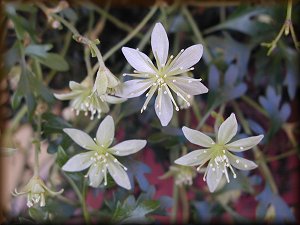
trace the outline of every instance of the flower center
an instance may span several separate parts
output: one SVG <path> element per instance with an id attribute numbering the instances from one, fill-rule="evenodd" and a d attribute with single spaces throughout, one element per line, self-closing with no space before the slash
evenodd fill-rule
<path id="1" fill-rule="evenodd" d="M 119 165 L 126 171 L 127 171 L 127 167 L 126 167 L 122 164 L 111 154 L 107 152 L 104 151 L 106 151 L 105 148 L 101 147 L 99 150 L 95 151 L 93 155 L 89 159 L 93 162 L 93 166 L 97 166 L 98 169 L 94 176 L 98 176 L 100 174 L 98 173 L 103 173 L 104 180 L 104 184 L 106 187 L 107 183 L 107 168 L 109 165 L 109 163 L 114 163 Z M 88 177 L 90 173 L 91 170 L 89 170 L 85 177 Z M 90 176 L 90 181 L 92 184 L 93 178 L 92 180 Z M 118 151 L 116 151 L 116 154 L 118 154 Z"/>
<path id="2" fill-rule="evenodd" d="M 72 101 L 72 110 L 75 110 L 77 116 L 79 115 L 80 111 L 85 111 L 85 114 L 83 115 L 87 116 L 90 111 L 90 115 L 91 113 L 90 119 L 93 120 L 95 115 L 98 113 L 97 117 L 100 118 L 101 116 L 102 108 L 104 107 L 101 107 L 102 99 L 98 97 L 98 95 L 90 89 L 82 91 L 79 96 Z"/>
<path id="3" fill-rule="evenodd" d="M 226 177 L 228 183 L 230 182 L 228 173 L 227 168 L 229 168 L 233 174 L 233 177 L 236 178 L 236 174 L 233 169 L 233 168 L 230 163 L 226 153 L 228 153 L 225 151 L 227 151 L 224 145 L 216 144 L 214 145 L 213 145 L 211 149 L 212 151 L 212 155 L 211 160 L 209 164 L 209 168 L 210 166 L 213 172 L 215 172 L 221 169 L 222 173 L 224 173 Z M 205 180 L 205 176 L 206 178 L 207 170 L 203 178 L 204 182 Z"/>

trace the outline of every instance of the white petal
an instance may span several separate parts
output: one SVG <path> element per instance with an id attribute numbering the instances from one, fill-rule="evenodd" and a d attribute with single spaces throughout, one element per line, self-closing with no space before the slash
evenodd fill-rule
<path id="1" fill-rule="evenodd" d="M 102 95 L 105 94 L 108 86 L 108 79 L 104 72 L 104 71 L 99 69 L 97 73 L 97 74 L 93 90 L 97 90 L 98 95 Z"/>
<path id="2" fill-rule="evenodd" d="M 124 141 L 116 145 L 109 149 L 110 152 L 115 155 L 120 156 L 124 156 L 129 155 L 135 153 L 145 147 L 145 146 L 147 142 L 144 140 L 126 140 L 128 141 Z"/>
<path id="3" fill-rule="evenodd" d="M 264 135 L 257 135 L 259 136 L 255 136 L 241 139 L 228 144 L 226 146 L 227 149 L 234 152 L 241 152 L 250 149 L 256 145 L 263 139 Z"/>
<path id="4" fill-rule="evenodd" d="M 90 186 L 97 188 L 101 183 L 104 177 L 102 171 L 101 172 L 102 168 L 102 166 L 101 168 L 98 164 L 94 163 L 91 167 L 88 174 L 90 182 Z"/>
<path id="5" fill-rule="evenodd" d="M 210 148 L 209 147 L 216 143 L 210 138 L 210 137 L 203 133 L 199 131 L 192 129 L 189 128 L 184 126 L 182 129 L 183 132 L 186 138 L 192 143 L 201 146 Z"/>
<path id="6" fill-rule="evenodd" d="M 117 86 L 119 84 L 119 80 L 118 79 L 109 69 L 105 67 L 104 70 L 104 72 L 107 78 L 108 82 L 108 86 L 109 88 L 113 88 Z"/>
<path id="7" fill-rule="evenodd" d="M 169 72 L 176 70 L 182 67 L 183 70 L 187 69 L 191 67 L 197 63 L 201 58 L 203 53 L 203 46 L 200 44 L 195 45 L 191 46 L 184 51 L 178 58 L 171 68 L 170 68 Z"/>
<path id="8" fill-rule="evenodd" d="M 219 144 L 225 144 L 227 143 L 236 135 L 238 126 L 237 123 L 237 121 L 234 113 L 232 113 L 221 125 L 219 128 L 218 133 L 218 139 L 217 139 Z"/>
<path id="9" fill-rule="evenodd" d="M 172 102 L 168 94 L 164 94 L 165 90 L 163 88 L 159 91 L 155 101 L 155 111 L 162 125 L 163 126 L 167 126 L 171 119 L 173 115 L 173 107 Z"/>
<path id="10" fill-rule="evenodd" d="M 195 79 L 184 76 L 178 77 L 171 76 L 173 77 L 169 77 L 170 81 L 168 82 L 173 82 L 173 84 L 182 90 L 186 93 L 190 95 L 197 95 L 201 94 L 206 93 L 208 92 L 208 88 L 201 83 L 200 80 Z"/>
<path id="11" fill-rule="evenodd" d="M 114 96 L 108 95 L 105 95 L 101 96 L 102 99 L 107 102 L 111 104 L 118 104 L 123 102 L 127 100 L 126 98 L 121 98 Z"/>
<path id="12" fill-rule="evenodd" d="M 101 146 L 106 148 L 110 146 L 113 140 L 115 131 L 114 121 L 112 117 L 109 115 L 104 118 L 104 119 L 100 124 L 97 131 L 96 136 L 98 142 Z"/>
<path id="13" fill-rule="evenodd" d="M 63 131 L 76 143 L 82 147 L 89 150 L 93 150 L 97 148 L 97 146 L 93 140 L 89 135 L 84 132 L 77 129 L 67 128 L 63 129 Z"/>
<path id="14" fill-rule="evenodd" d="M 238 169 L 243 170 L 251 170 L 256 168 L 257 166 L 257 164 L 252 161 L 248 160 L 243 158 L 230 153 L 231 152 L 227 152 L 227 156 L 231 165 Z"/>
<path id="15" fill-rule="evenodd" d="M 135 49 L 130 48 L 126 47 L 124 47 L 123 46 L 122 51 L 126 59 L 131 66 L 138 71 L 143 72 L 150 73 L 154 73 L 154 72 L 153 68 L 150 67 L 154 66 L 152 62 L 148 56 L 141 52 Z"/>
<path id="16" fill-rule="evenodd" d="M 212 167 L 210 166 L 207 167 L 207 174 L 206 178 L 207 182 L 210 192 L 214 192 L 218 186 L 218 185 L 220 182 L 223 174 L 222 172 L 222 168 L 220 166 L 218 167 L 214 164 L 216 163 L 212 163 L 213 165 Z M 213 169 L 214 167 L 214 171 Z"/>
<path id="17" fill-rule="evenodd" d="M 131 186 L 128 175 L 127 174 L 123 168 L 118 164 L 115 163 L 111 161 L 109 161 L 108 164 L 108 170 L 110 174 L 117 184 L 122 187 L 129 190 L 131 189 Z"/>
<path id="18" fill-rule="evenodd" d="M 168 56 L 169 44 L 169 42 L 166 31 L 161 23 L 156 23 L 151 35 L 151 42 L 152 50 L 155 57 L 157 54 L 160 64 L 165 64 L 167 60 Z"/>
<path id="19" fill-rule="evenodd" d="M 93 151 L 88 151 L 90 152 L 81 153 L 76 155 L 72 157 L 66 162 L 62 168 L 64 171 L 73 172 L 81 171 L 89 167 L 92 163 L 91 159 L 90 159 L 93 154 L 94 154 Z"/>
<path id="20" fill-rule="evenodd" d="M 85 88 L 80 84 L 74 81 L 70 81 L 69 84 L 70 89 L 75 90 L 81 90 Z"/>
<path id="21" fill-rule="evenodd" d="M 149 80 L 138 79 L 134 79 L 134 80 L 127 81 L 122 84 L 119 89 L 116 90 L 116 96 L 122 97 L 125 98 L 130 98 L 137 97 L 141 95 L 152 85 L 153 81 Z"/>
<path id="22" fill-rule="evenodd" d="M 176 164 L 188 166 L 194 166 L 204 164 L 209 159 L 211 151 L 210 153 L 209 149 L 201 149 L 199 150 L 195 150 L 181 157 L 174 161 Z"/>
<path id="23" fill-rule="evenodd" d="M 77 92 L 71 91 L 71 92 L 63 94 L 58 94 L 54 93 L 54 95 L 57 99 L 62 100 L 70 100 L 78 96 L 80 94 Z"/>

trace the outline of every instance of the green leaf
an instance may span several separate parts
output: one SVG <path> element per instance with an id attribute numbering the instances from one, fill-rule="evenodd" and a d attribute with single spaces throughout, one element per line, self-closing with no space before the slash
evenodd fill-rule
<path id="1" fill-rule="evenodd" d="M 48 216 L 48 212 L 37 206 L 29 208 L 28 212 L 29 212 L 30 217 L 36 221 L 37 222 L 42 223 L 44 224 L 47 220 Z"/>
<path id="2" fill-rule="evenodd" d="M 150 221 L 148 220 L 150 219 L 145 216 L 152 212 L 159 208 L 160 204 L 159 205 L 159 201 L 155 200 L 142 199 L 144 200 L 138 199 L 137 202 L 132 194 L 125 199 L 123 203 L 118 202 L 115 210 L 113 216 L 113 221 L 119 223 L 144 223 Z"/>
<path id="3" fill-rule="evenodd" d="M 37 224 L 35 222 L 27 218 L 24 217 L 20 217 L 18 218 L 20 223 L 23 224 Z"/>
<path id="4" fill-rule="evenodd" d="M 65 71 L 69 70 L 69 65 L 65 59 L 60 55 L 55 53 L 47 53 L 45 57 L 36 56 L 38 57 L 36 57 L 39 62 L 45 66 L 46 66 L 54 70 L 59 71 Z"/>
<path id="5" fill-rule="evenodd" d="M 67 162 L 68 158 L 67 154 L 66 153 L 62 147 L 60 146 L 58 146 L 57 153 L 56 161 L 59 166 L 61 167 Z"/>
<path id="6" fill-rule="evenodd" d="M 25 99 L 27 104 L 29 115 L 29 117 L 30 119 L 33 114 L 35 110 L 36 106 L 37 105 L 36 100 L 33 94 L 31 93 L 27 93 L 25 97 Z"/>
<path id="7" fill-rule="evenodd" d="M 29 22 L 29 20 L 17 14 L 16 10 L 15 5 L 11 4 L 6 4 L 5 7 L 6 7 L 5 10 L 7 14 L 8 17 L 12 20 L 17 37 L 19 40 L 23 40 L 25 36 L 25 33 L 28 33 L 35 41 L 36 39 L 34 35 L 35 35 L 35 31 L 34 29 Z"/>
<path id="8" fill-rule="evenodd" d="M 42 117 L 43 120 L 42 127 L 45 135 L 47 135 L 55 133 L 63 133 L 62 129 L 67 128 L 71 128 L 71 125 L 63 119 L 60 117 L 53 114 L 49 112 L 42 114 Z"/>
<path id="9" fill-rule="evenodd" d="M 41 45 L 35 44 L 32 44 L 28 45 L 25 49 L 25 54 L 31 56 L 36 56 L 44 58 L 47 57 L 47 51 L 49 51 L 52 47 L 52 45 L 51 44 Z"/>
<path id="10" fill-rule="evenodd" d="M 266 30 L 270 29 L 270 25 L 259 21 L 257 18 L 260 14 L 261 15 L 267 16 L 269 9 L 268 8 L 254 7 L 256 8 L 241 7 L 241 8 L 237 10 L 237 12 L 230 17 L 224 22 L 205 30 L 205 34 L 221 30 L 228 29 L 235 30 L 246 34 L 252 36 L 258 35 L 259 33 L 266 32 Z"/>
<path id="11" fill-rule="evenodd" d="M 49 214 L 49 219 L 51 222 L 55 222 L 55 224 L 59 222 L 61 223 L 65 221 L 71 217 L 73 215 L 75 208 L 72 206 L 62 202 L 61 201 L 59 202 L 54 198 L 48 198 L 47 201 L 47 205 L 46 203 L 45 209 Z"/>
<path id="12" fill-rule="evenodd" d="M 11 102 L 12 107 L 14 110 L 18 108 L 20 104 L 22 99 L 24 96 L 20 94 L 20 92 L 18 88 L 14 94 L 13 94 Z"/>

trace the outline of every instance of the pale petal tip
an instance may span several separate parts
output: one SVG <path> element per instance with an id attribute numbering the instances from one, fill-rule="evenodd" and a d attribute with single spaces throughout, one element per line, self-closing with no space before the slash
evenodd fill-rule
<path id="1" fill-rule="evenodd" d="M 236 118 L 235 113 L 231 113 L 229 117 L 232 118 L 232 116 L 235 120 Z"/>
<path id="2" fill-rule="evenodd" d="M 260 142 L 264 137 L 264 135 L 262 134 L 260 135 L 258 135 L 259 141 Z"/>
<path id="3" fill-rule="evenodd" d="M 147 141 L 145 140 L 140 140 L 142 148 L 141 146 L 141 149 L 145 147 L 147 143 Z"/>
<path id="4" fill-rule="evenodd" d="M 107 119 L 108 120 L 113 120 L 113 117 L 111 115 L 107 115 L 103 120 L 103 121 Z"/>
<path id="5" fill-rule="evenodd" d="M 180 157 L 179 159 L 177 159 L 173 162 L 179 165 L 183 165 L 181 161 L 182 161 Z"/>
<path id="6" fill-rule="evenodd" d="M 73 129 L 71 128 L 65 128 L 62 130 L 66 133 L 67 133 Z"/>
<path id="7" fill-rule="evenodd" d="M 183 125 L 182 130 L 184 135 L 186 138 L 188 134 L 187 133 L 190 129 L 191 131 L 191 128 L 184 126 Z"/>

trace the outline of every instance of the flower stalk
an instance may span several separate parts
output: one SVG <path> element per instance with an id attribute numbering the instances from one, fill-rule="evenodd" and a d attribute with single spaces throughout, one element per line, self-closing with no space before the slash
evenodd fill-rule
<path id="1" fill-rule="evenodd" d="M 37 116 L 37 125 L 36 138 L 34 142 L 35 143 L 34 166 L 34 176 L 39 176 L 39 159 L 40 147 L 41 131 L 41 116 L 39 113 Z"/>
<path id="2" fill-rule="evenodd" d="M 292 0 L 288 0 L 287 10 L 286 17 L 285 21 L 281 28 L 279 32 L 273 41 L 261 43 L 262 46 L 269 48 L 267 55 L 269 56 L 272 52 L 277 46 L 278 41 L 279 41 L 283 34 L 283 32 L 286 37 L 291 31 L 291 34 L 295 47 L 299 52 L 300 48 L 300 42 L 298 42 L 295 32 L 292 22 Z"/>

